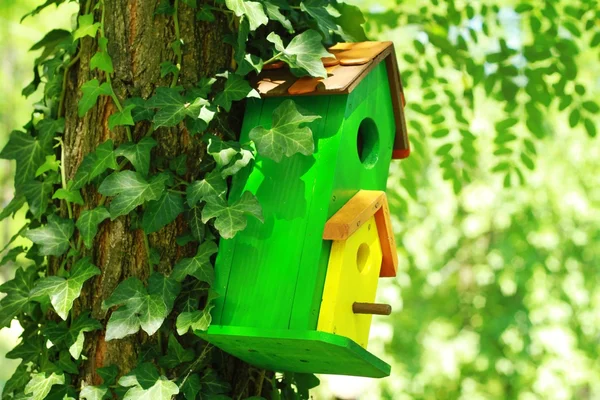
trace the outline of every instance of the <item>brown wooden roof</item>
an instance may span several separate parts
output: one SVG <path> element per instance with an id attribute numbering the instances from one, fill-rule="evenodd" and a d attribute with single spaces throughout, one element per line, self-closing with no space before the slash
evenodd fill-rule
<path id="1" fill-rule="evenodd" d="M 394 144 L 393 159 L 407 158 L 410 150 L 403 108 L 405 104 L 405 100 L 393 44 L 393 42 L 378 42 L 339 43 L 327 50 L 336 57 L 322 59 L 328 73 L 328 78 L 303 77 L 299 78 L 293 75 L 284 63 L 278 62 L 266 65 L 253 82 L 254 86 L 262 97 L 349 94 L 367 75 L 370 71 L 382 61 L 386 62 L 396 126 L 396 136 Z"/>

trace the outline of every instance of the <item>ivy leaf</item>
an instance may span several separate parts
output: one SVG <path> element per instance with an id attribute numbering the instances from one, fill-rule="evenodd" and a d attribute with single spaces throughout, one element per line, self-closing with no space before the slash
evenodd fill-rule
<path id="1" fill-rule="evenodd" d="M 320 30 L 326 35 L 329 35 L 330 31 L 334 31 L 337 30 L 337 25 L 334 21 L 331 15 L 327 10 L 328 2 L 323 0 L 307 0 L 300 3 L 300 9 L 310 15 L 318 25 Z"/>
<path id="2" fill-rule="evenodd" d="M 176 74 L 179 70 L 178 68 L 173 62 L 169 61 L 165 61 L 160 64 L 160 74 L 161 78 L 163 78 L 169 74 Z"/>
<path id="3" fill-rule="evenodd" d="M 186 334 L 191 328 L 193 332 L 194 331 L 206 331 L 210 325 L 212 321 L 211 311 L 214 305 L 210 304 L 205 309 L 201 311 L 198 310 L 190 312 L 183 312 L 179 314 L 176 320 L 176 326 L 177 332 L 180 336 Z"/>
<path id="4" fill-rule="evenodd" d="M 70 277 L 67 279 L 57 276 L 50 276 L 39 280 L 29 295 L 33 298 L 38 298 L 48 296 L 57 314 L 64 320 L 66 320 L 74 302 L 79 296 L 84 283 L 93 276 L 100 274 L 100 270 L 92 264 L 90 257 L 84 257 L 77 262 L 73 267 Z"/>
<path id="5" fill-rule="evenodd" d="M 1 221 L 12 215 L 13 216 L 18 211 L 22 208 L 26 201 L 25 195 L 19 194 L 15 195 L 8 205 L 5 206 L 0 213 L 0 221 Z"/>
<path id="6" fill-rule="evenodd" d="M 161 326 L 168 313 L 167 301 L 173 302 L 177 294 L 175 291 L 177 287 L 164 278 L 160 279 L 162 275 L 154 273 L 149 279 L 152 283 L 147 291 L 139 279 L 134 277 L 122 281 L 109 298 L 103 302 L 102 307 L 105 311 L 112 306 L 121 305 L 118 309 L 113 312 L 107 324 L 106 340 L 120 339 L 128 335 L 136 333 L 140 328 L 150 335 L 154 334 Z M 166 292 L 168 298 L 164 298 Z"/>
<path id="7" fill-rule="evenodd" d="M 225 200 L 217 197 L 208 198 L 205 206 L 202 212 L 202 222 L 205 223 L 211 219 L 216 217 L 214 225 L 223 238 L 229 239 L 235 236 L 237 232 L 243 230 L 247 224 L 247 215 L 252 215 L 263 223 L 262 209 L 255 196 L 249 192 L 244 192 L 241 198 L 230 206 Z"/>
<path id="8" fill-rule="evenodd" d="M 186 101 L 180 93 L 181 89 L 160 87 L 156 89 L 156 94 L 146 102 L 146 106 L 150 108 L 159 108 L 153 119 L 156 128 L 163 127 L 172 127 L 184 120 L 187 115 L 197 119 L 203 106 L 209 105 L 208 101 L 200 97 L 194 99 L 190 102 Z"/>
<path id="9" fill-rule="evenodd" d="M 98 79 L 94 79 L 84 83 L 81 88 L 83 95 L 79 102 L 78 107 L 78 113 L 79 117 L 83 117 L 92 107 L 94 107 L 100 95 L 112 95 L 112 89 L 110 85 L 106 82 L 100 85 Z"/>
<path id="10" fill-rule="evenodd" d="M 122 172 L 115 172 L 107 177 L 102 183 L 98 189 L 101 194 L 108 196 L 117 196 L 112 199 L 109 208 L 112 221 L 121 215 L 125 215 L 138 206 L 148 201 L 156 200 L 163 194 L 165 183 L 168 179 L 167 174 L 161 174 L 153 177 L 148 181 L 139 173 L 131 171 L 124 171 Z"/>
<path id="11" fill-rule="evenodd" d="M 14 397 L 16 393 L 23 392 L 24 388 L 30 379 L 31 372 L 29 372 L 27 363 L 24 361 L 22 361 L 13 374 L 6 382 L 3 388 L 3 393 L 2 393 L 5 398 L 12 398 L 8 396 L 12 394 Z"/>
<path id="12" fill-rule="evenodd" d="M 205 234 L 205 226 L 202 221 L 201 214 L 201 207 L 192 207 L 187 214 L 187 218 L 188 224 L 190 228 L 191 233 L 194 239 L 198 241 L 203 241 Z"/>
<path id="13" fill-rule="evenodd" d="M 110 217 L 109 211 L 105 207 L 101 206 L 90 210 L 83 211 L 80 215 L 76 223 L 77 228 L 82 236 L 86 248 L 91 248 L 95 236 L 98 230 L 98 225 L 106 219 Z"/>
<path id="14" fill-rule="evenodd" d="M 341 35 L 343 39 L 349 42 L 356 42 L 367 41 L 368 39 L 365 33 L 363 25 L 366 21 L 359 7 L 341 2 L 336 4 L 336 8 L 340 15 L 334 21 L 341 27 L 341 31 L 336 32 Z"/>
<path id="15" fill-rule="evenodd" d="M 242 76 L 235 74 L 229 74 L 225 83 L 223 90 L 215 96 L 214 103 L 222 107 L 227 111 L 230 111 L 232 102 L 241 100 L 247 97 L 253 97 L 260 98 L 260 96 L 256 90 L 252 88 L 248 82 Z"/>
<path id="16" fill-rule="evenodd" d="M 35 177 L 35 173 L 45 160 L 45 154 L 40 142 L 29 134 L 19 131 L 13 131 L 10 135 L 8 142 L 0 153 L 0 159 L 16 160 L 15 186 L 18 187 Z"/>
<path id="17" fill-rule="evenodd" d="M 125 100 L 124 105 L 126 107 L 130 105 L 136 105 L 133 109 L 131 114 L 135 123 L 144 120 L 152 121 L 154 115 L 154 111 L 150 108 L 146 108 L 146 101 L 140 97 L 132 97 Z"/>
<path id="18" fill-rule="evenodd" d="M 48 378 L 44 372 L 31 375 L 31 379 L 26 386 L 23 393 L 32 395 L 27 400 L 44 400 L 51 390 L 53 385 L 63 385 L 65 382 L 65 378 L 63 374 L 57 375 L 56 373 L 52 373 Z"/>
<path id="19" fill-rule="evenodd" d="M 182 154 L 169 161 L 169 169 L 174 172 L 178 175 L 182 176 L 186 174 L 187 170 L 187 156 L 186 154 Z"/>
<path id="20" fill-rule="evenodd" d="M 73 191 L 61 188 L 56 191 L 52 197 L 54 199 L 59 199 L 68 201 L 73 204 L 84 205 L 84 201 L 79 190 L 75 190 Z"/>
<path id="21" fill-rule="evenodd" d="M 71 190 L 77 190 L 82 188 L 86 184 L 92 181 L 96 177 L 102 174 L 108 169 L 118 169 L 118 165 L 116 161 L 116 154 L 113 148 L 113 142 L 110 138 L 96 148 L 95 152 L 88 154 L 83 160 L 76 173 L 72 183 L 69 188 Z"/>
<path id="22" fill-rule="evenodd" d="M 233 175 L 246 166 L 254 159 L 254 151 L 248 146 L 240 146 L 239 142 L 227 141 L 222 141 L 216 137 L 210 137 L 207 152 L 212 155 L 219 168 L 221 168 L 221 176 L 224 178 L 230 175 Z"/>
<path id="23" fill-rule="evenodd" d="M 95 37 L 99 28 L 100 28 L 100 23 L 94 23 L 94 18 L 93 14 L 87 14 L 79 16 L 78 21 L 78 26 L 77 30 L 73 34 L 73 41 L 86 36 Z"/>
<path id="24" fill-rule="evenodd" d="M 179 393 L 178 385 L 163 376 L 157 379 L 153 386 L 145 390 L 138 382 L 135 376 L 124 376 L 119 381 L 119 385 L 126 387 L 131 387 L 126 393 L 123 400 L 141 400 L 145 399 L 160 400 L 171 400 L 173 396 Z"/>
<path id="25" fill-rule="evenodd" d="M 0 266 L 2 266 L 10 262 L 15 263 L 18 256 L 19 255 L 25 252 L 25 248 L 21 246 L 18 246 L 8 251 L 0 261 Z"/>
<path id="26" fill-rule="evenodd" d="M 89 317 L 89 313 L 84 313 L 68 326 L 66 322 L 57 323 L 52 321 L 44 328 L 42 330 L 43 335 L 54 344 L 59 346 L 68 347 L 69 352 L 74 359 L 79 359 L 82 351 L 85 338 L 84 333 L 98 330 L 103 328 L 99 321 Z"/>
<path id="27" fill-rule="evenodd" d="M 193 208 L 198 203 L 209 197 L 213 197 L 214 196 L 223 198 L 226 194 L 227 188 L 226 182 L 218 171 L 214 170 L 207 174 L 202 180 L 194 182 L 187 187 L 186 194 L 187 203 Z"/>
<path id="28" fill-rule="evenodd" d="M 134 103 L 126 106 L 123 110 L 114 114 L 110 116 L 108 122 L 110 131 L 112 130 L 117 126 L 131 126 L 135 125 L 132 115 L 132 110 L 136 107 Z"/>
<path id="29" fill-rule="evenodd" d="M 131 142 L 122 144 L 115 152 L 115 156 L 123 156 L 129 160 L 136 170 L 138 172 L 145 176 L 148 174 L 150 163 L 150 158 L 151 150 L 158 144 L 152 137 L 145 137 L 137 143 L 133 143 Z"/>
<path id="30" fill-rule="evenodd" d="M 169 337 L 167 354 L 159 359 L 159 365 L 166 368 L 173 368 L 183 363 L 192 361 L 195 355 L 194 351 L 189 349 L 184 349 L 181 345 L 177 340 L 174 335 L 171 334 Z"/>
<path id="31" fill-rule="evenodd" d="M 144 213 L 142 221 L 142 228 L 146 234 L 150 234 L 159 230 L 163 227 L 174 221 L 180 213 L 184 212 L 183 199 L 180 194 L 171 192 L 166 192 L 157 200 L 149 202 Z"/>
<path id="32" fill-rule="evenodd" d="M 37 123 L 36 128 L 38 132 L 38 139 L 41 145 L 46 152 L 52 152 L 52 147 L 53 141 L 56 133 L 63 133 L 65 128 L 65 119 L 61 118 L 57 120 L 47 117 Z"/>
<path id="33" fill-rule="evenodd" d="M 48 201 L 52 192 L 53 188 L 52 182 L 48 181 L 41 182 L 36 180 L 32 180 L 23 184 L 20 188 L 22 193 L 25 197 L 29 205 L 30 210 L 34 218 L 39 220 L 46 210 L 48 206 Z"/>
<path id="34" fill-rule="evenodd" d="M 196 14 L 196 20 L 200 21 L 213 22 L 215 21 L 215 17 L 208 5 L 203 5 L 200 9 Z"/>
<path id="35" fill-rule="evenodd" d="M 15 278 L 0 285 L 0 292 L 6 293 L 6 296 L 0 300 L 0 328 L 6 327 L 10 326 L 12 319 L 20 313 L 23 308 L 29 301 L 29 291 L 33 288 L 35 279 L 38 277 L 34 267 L 26 270 L 22 268 L 18 268 L 15 272 Z"/>
<path id="36" fill-rule="evenodd" d="M 35 176 L 36 178 L 46 172 L 51 171 L 57 172 L 60 166 L 60 161 L 57 161 L 55 155 L 46 156 L 45 161 L 36 171 Z"/>
<path id="37" fill-rule="evenodd" d="M 213 254 L 217 253 L 218 248 L 215 242 L 211 241 L 204 241 L 199 247 L 195 256 L 191 258 L 185 258 L 179 261 L 174 267 L 171 278 L 179 282 L 183 281 L 187 275 L 192 275 L 197 279 L 206 283 L 211 286 L 214 282 L 214 270 L 210 262 L 210 259 Z"/>
<path id="38" fill-rule="evenodd" d="M 84 386 L 81 390 L 80 395 L 80 399 L 87 400 L 102 400 L 109 397 L 108 387 L 103 386 Z"/>
<path id="39" fill-rule="evenodd" d="M 209 399 L 213 396 L 229 392 L 231 389 L 229 383 L 221 379 L 220 378 L 213 369 L 207 369 L 201 379 L 202 384 L 201 395 L 201 399 Z"/>
<path id="40" fill-rule="evenodd" d="M 27 231 L 24 236 L 36 244 L 40 246 L 39 251 L 39 255 L 46 255 L 59 256 L 65 253 L 69 247 L 69 241 L 74 231 L 74 224 L 72 220 L 63 219 L 53 214 L 48 217 L 48 224 L 38 228 Z"/>
<path id="41" fill-rule="evenodd" d="M 109 74 L 112 74 L 114 71 L 112 60 L 108 52 L 107 46 L 108 44 L 108 39 L 104 37 L 100 37 L 98 41 L 101 52 L 97 52 L 90 61 L 90 67 L 92 70 L 96 68 Z"/>
<path id="42" fill-rule="evenodd" d="M 326 70 L 321 60 L 322 57 L 334 57 L 322 45 L 322 37 L 316 30 L 308 30 L 294 37 L 291 41 L 288 46 L 284 48 L 281 38 L 276 33 L 272 32 L 267 36 L 267 40 L 274 44 L 276 49 L 281 53 L 280 59 L 286 62 L 292 68 L 300 68 L 307 72 L 310 76 L 327 78 L 327 74 Z"/>
<path id="43" fill-rule="evenodd" d="M 201 388 L 201 384 L 200 377 L 196 374 L 191 374 L 182 382 L 181 386 L 181 390 L 184 394 L 185 398 L 188 400 L 196 400 L 198 394 Z"/>
<path id="44" fill-rule="evenodd" d="M 252 1 L 236 0 L 225 0 L 226 5 L 229 10 L 233 11 L 236 16 L 239 17 L 245 16 L 249 22 L 250 28 L 253 31 L 262 25 L 266 25 L 269 21 L 261 3 Z"/>
<path id="45" fill-rule="evenodd" d="M 266 129 L 261 126 L 257 126 L 250 131 L 249 136 L 256 144 L 258 152 L 263 156 L 273 159 L 277 162 L 281 161 L 283 155 L 289 157 L 297 153 L 307 155 L 311 155 L 314 151 L 314 142 L 311 129 L 305 126 L 301 127 L 302 124 L 309 123 L 321 117 L 300 113 L 297 108 L 293 100 L 285 100 L 273 111 L 272 118 L 272 125 L 271 129 Z"/>
<path id="46" fill-rule="evenodd" d="M 263 3 L 266 9 L 267 14 L 269 19 L 277 21 L 290 33 L 294 33 L 294 29 L 291 22 L 281 13 L 280 8 L 277 4 L 267 1 Z"/>

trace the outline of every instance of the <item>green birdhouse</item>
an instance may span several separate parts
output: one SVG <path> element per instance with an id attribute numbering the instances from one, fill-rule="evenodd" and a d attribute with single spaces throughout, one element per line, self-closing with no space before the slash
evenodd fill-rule
<path id="1" fill-rule="evenodd" d="M 235 201 L 247 190 L 257 197 L 263 209 L 264 223 L 250 218 L 247 227 L 232 239 L 221 239 L 215 267 L 216 279 L 214 287 L 219 296 L 212 311 L 212 326 L 200 335 L 219 348 L 258 367 L 283 372 L 319 373 L 377 377 L 389 376 L 390 366 L 366 349 L 372 314 L 390 314 L 389 306 L 373 303 L 379 277 L 395 277 L 397 265 L 396 248 L 390 222 L 385 190 L 391 159 L 408 157 L 409 149 L 403 110 L 404 98 L 392 42 L 340 43 L 329 50 L 336 58 L 323 60 L 328 72 L 328 78 L 296 78 L 288 70 L 275 65 L 261 73 L 254 84 L 262 98 L 248 101 L 241 134 L 241 142 L 249 141 L 249 132 L 256 126 L 271 127 L 273 110 L 290 97 L 299 107 L 321 117 L 310 124 L 315 142 L 315 153 L 309 156 L 297 154 L 277 162 L 258 155 L 253 166 L 234 178 L 230 195 Z"/>

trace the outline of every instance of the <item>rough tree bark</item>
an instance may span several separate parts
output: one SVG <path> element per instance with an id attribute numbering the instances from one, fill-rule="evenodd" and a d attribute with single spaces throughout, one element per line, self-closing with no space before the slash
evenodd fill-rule
<path id="1" fill-rule="evenodd" d="M 160 63 L 167 60 L 175 61 L 175 56 L 170 45 L 176 38 L 172 16 L 154 15 L 158 0 L 105 0 L 105 33 L 109 42 L 108 49 L 114 64 L 113 87 L 117 96 L 121 99 L 137 96 L 148 98 L 157 86 L 168 86 L 171 77 L 160 79 Z M 144 279 L 150 274 L 141 230 L 131 230 L 131 217 L 121 217 L 113 221 L 105 221 L 101 226 L 93 247 L 89 252 L 102 274 L 85 286 L 80 299 L 76 304 L 75 314 L 91 309 L 92 316 L 106 324 L 109 314 L 101 310 L 101 304 L 122 280 L 134 276 Z M 120 127 L 112 131 L 108 130 L 108 118 L 117 109 L 109 96 L 102 96 L 96 106 L 80 119 L 77 113 L 77 104 L 81 96 L 80 87 L 84 82 L 100 76 L 89 68 L 89 61 L 97 50 L 97 42 L 87 36 L 81 43 L 80 61 L 69 71 L 65 101 L 66 128 L 64 133 L 65 151 L 64 163 L 68 178 L 72 178 L 85 155 L 92 151 L 101 143 L 110 138 L 117 144 L 127 141 L 125 130 Z M 209 23 L 196 21 L 194 9 L 180 4 L 178 15 L 184 55 L 181 67 L 180 84 L 193 85 L 203 76 L 210 76 L 231 65 L 232 49 L 222 39 L 231 30 L 224 15 L 216 15 L 216 21 Z M 143 343 L 154 339 L 141 332 L 121 340 L 105 342 L 103 332 L 88 336 L 86 342 L 87 359 L 81 380 L 89 384 L 97 384 L 101 381 L 95 370 L 100 367 L 114 364 L 118 365 L 122 375 L 136 365 Z M 183 125 L 175 129 L 160 129 L 152 135 L 159 143 L 152 153 L 153 157 L 174 157 L 184 151 L 188 153 L 189 167 L 192 175 L 205 149 L 193 144 Z M 180 257 L 194 255 L 195 248 L 181 248 L 175 244 L 175 238 L 185 230 L 185 222 L 181 215 L 178 220 L 149 237 L 150 246 L 160 251 L 161 260 L 157 270 L 166 274 Z M 262 386 L 261 372 L 221 353 L 222 360 L 220 372 L 232 385 L 235 395 L 256 395 L 257 385 Z M 101 197 L 93 188 L 83 193 L 88 208 L 93 208 Z M 150 127 L 146 124 L 138 124 L 132 131 L 134 140 L 139 140 Z M 239 121 L 240 113 L 232 113 L 232 121 Z M 75 217 L 82 209 L 75 207 Z"/>

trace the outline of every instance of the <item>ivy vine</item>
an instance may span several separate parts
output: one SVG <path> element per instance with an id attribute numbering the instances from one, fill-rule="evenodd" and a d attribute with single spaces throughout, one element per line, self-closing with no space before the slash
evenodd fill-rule
<path id="1" fill-rule="evenodd" d="M 290 99 L 274 110 L 272 126 L 253 128 L 250 143 L 241 143 L 219 123 L 235 103 L 258 95 L 245 76 L 259 72 L 265 64 L 282 60 L 298 75 L 327 76 L 320 58 L 329 55 L 323 44 L 364 39 L 360 10 L 342 3 L 310 0 L 295 4 L 285 2 L 230 0 L 198 5 L 197 0 L 160 0 L 154 15 L 169 17 L 174 27 L 173 58 L 160 63 L 160 76 L 171 80 L 170 86 L 158 87 L 149 98 L 119 98 L 113 86 L 114 67 L 105 30 L 105 0 L 86 0 L 74 31 L 53 30 L 31 48 L 42 51 L 33 68 L 34 79 L 22 92 L 27 97 L 43 86 L 43 98 L 22 130 L 13 130 L 0 158 L 16 161 L 15 193 L 12 201 L 0 214 L 0 220 L 10 217 L 26 205 L 28 221 L 2 251 L 8 250 L 0 265 L 22 256 L 34 265 L 16 270 L 15 278 L 0 286 L 0 292 L 7 294 L 0 302 L 0 328 L 9 326 L 15 318 L 23 328 L 22 340 L 6 357 L 23 359 L 4 389 L 3 399 L 166 399 L 228 399 L 229 387 L 206 362 L 210 349 L 190 332 L 206 330 L 211 323 L 212 302 L 219 295 L 210 288 L 214 280 L 213 261 L 219 237 L 232 238 L 247 225 L 247 218 L 263 219 L 260 204 L 249 191 L 232 203 L 228 198 L 228 178 L 251 166 L 257 153 L 277 161 L 298 153 L 309 155 L 315 150 L 311 129 L 305 125 L 317 118 L 300 111 Z M 133 277 L 123 280 L 101 306 L 110 315 L 106 324 L 91 317 L 89 312 L 74 313 L 73 307 L 85 284 L 102 273 L 88 254 L 102 222 L 132 215 L 132 228 L 140 231 L 144 238 L 149 276 L 146 281 Z M 89 66 L 94 77 L 81 85 L 77 112 L 81 118 L 96 105 L 101 97 L 109 97 L 117 110 L 108 119 L 108 130 L 125 129 L 127 142 L 119 143 L 116 136 L 105 141 L 84 157 L 72 178 L 68 180 L 64 165 L 65 99 L 69 70 L 81 60 L 79 52 L 84 39 L 98 45 Z M 181 6 L 194 8 L 198 21 L 214 21 L 216 12 L 225 14 L 234 28 L 226 40 L 234 49 L 234 65 L 230 70 L 203 78 L 193 87 L 182 86 L 179 77 L 186 45 L 181 38 L 178 16 Z M 144 354 L 132 371 L 120 371 L 114 364 L 97 370 L 102 384 L 75 386 L 85 355 L 83 351 L 87 333 L 102 330 L 106 341 L 124 338 L 141 330 L 157 339 L 158 348 Z M 188 154 L 181 154 L 168 161 L 168 168 L 162 168 L 152 158 L 157 129 L 175 127 L 188 132 L 194 140 L 205 144 L 211 167 L 197 176 L 186 169 Z M 197 242 L 197 255 L 179 260 L 168 275 L 155 271 L 161 255 L 149 245 L 147 236 L 174 222 L 181 213 L 186 215 L 190 231 L 176 240 L 179 246 Z M 273 396 L 280 398 L 308 398 L 308 390 L 319 383 L 313 375 L 274 376 L 271 381 Z M 80 191 L 94 189 L 102 196 L 95 206 L 86 202 Z M 9 246 L 21 235 L 33 242 L 29 248 Z M 50 5 L 59 5 L 66 0 L 49 0 L 27 15 L 34 15 Z M 139 124 L 148 127 L 143 137 L 134 137 L 132 128 Z M 50 267 L 51 260 L 60 266 L 55 273 Z M 260 399 L 260 393 L 248 399 Z"/>

